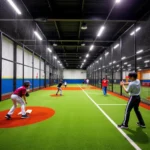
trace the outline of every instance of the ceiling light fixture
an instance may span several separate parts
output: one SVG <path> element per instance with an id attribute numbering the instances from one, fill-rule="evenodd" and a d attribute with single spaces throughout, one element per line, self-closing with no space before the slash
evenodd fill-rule
<path id="1" fill-rule="evenodd" d="M 137 57 L 137 60 L 141 60 L 142 58 L 143 57 L 139 57 L 138 59 Z"/>
<path id="2" fill-rule="evenodd" d="M 124 57 L 120 58 L 123 60 L 126 59 L 125 55 Z"/>
<path id="3" fill-rule="evenodd" d="M 121 0 L 117 0 L 114 2 L 119 3 L 121 2 Z"/>
<path id="4" fill-rule="evenodd" d="M 38 39 L 42 41 L 42 38 L 37 31 L 34 31 L 34 33 Z"/>
<path id="5" fill-rule="evenodd" d="M 105 55 L 106 56 L 110 53 L 108 52 L 106 52 Z"/>
<path id="6" fill-rule="evenodd" d="M 14 9 L 17 13 L 17 14 L 21 15 L 21 12 L 14 2 L 11 0 L 7 0 L 8 2 Z"/>
<path id="7" fill-rule="evenodd" d="M 135 32 L 138 32 L 141 28 L 142 27 L 137 27 L 134 31 L 130 33 L 131 36 L 135 34 Z"/>
<path id="8" fill-rule="evenodd" d="M 150 60 L 146 60 L 145 62 L 144 60 L 144 63 L 148 63 L 149 61 Z"/>
<path id="9" fill-rule="evenodd" d="M 90 51 L 93 50 L 94 46 L 95 45 L 91 45 L 90 47 Z"/>
<path id="10" fill-rule="evenodd" d="M 82 31 L 83 30 L 86 30 L 87 29 L 87 25 L 84 21 L 81 26 Z"/>
<path id="11" fill-rule="evenodd" d="M 49 48 L 46 49 L 51 53 L 53 51 Z"/>
<path id="12" fill-rule="evenodd" d="M 89 56 L 89 54 L 87 54 L 86 57 L 87 59 Z"/>
<path id="13" fill-rule="evenodd" d="M 55 59 L 57 59 L 57 57 L 55 56 L 52 57 Z"/>
<path id="14" fill-rule="evenodd" d="M 85 43 L 81 43 L 81 46 L 85 46 Z"/>
<path id="15" fill-rule="evenodd" d="M 119 44 L 116 44 L 114 47 L 114 49 L 118 48 L 119 46 Z"/>
<path id="16" fill-rule="evenodd" d="M 54 44 L 52 45 L 56 47 L 58 45 L 56 43 L 52 43 Z"/>
<path id="17" fill-rule="evenodd" d="M 140 50 L 136 52 L 138 54 L 143 52 L 143 50 Z"/>
<path id="18" fill-rule="evenodd" d="M 105 28 L 106 27 L 102 26 L 101 27 L 99 30 L 98 34 L 97 35 L 98 37 L 101 36 Z"/>

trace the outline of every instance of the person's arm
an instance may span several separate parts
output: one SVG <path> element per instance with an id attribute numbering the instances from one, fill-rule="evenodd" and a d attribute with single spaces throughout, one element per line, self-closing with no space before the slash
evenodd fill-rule
<path id="1" fill-rule="evenodd" d="M 26 104 L 27 104 L 26 96 L 24 95 L 22 96 Z"/>
<path id="2" fill-rule="evenodd" d="M 126 87 L 125 88 L 125 84 L 122 80 L 120 83 L 120 84 L 123 88 L 126 93 L 129 93 Z"/>
<path id="3" fill-rule="evenodd" d="M 130 82 L 124 82 L 124 85 L 129 85 Z"/>
<path id="4" fill-rule="evenodd" d="M 107 86 L 109 86 L 109 80 L 107 80 Z"/>
<path id="5" fill-rule="evenodd" d="M 126 89 L 125 84 L 122 80 L 120 83 L 120 84 L 123 88 L 126 93 L 128 93 L 132 91 L 132 85 L 129 83 L 128 87 Z"/>

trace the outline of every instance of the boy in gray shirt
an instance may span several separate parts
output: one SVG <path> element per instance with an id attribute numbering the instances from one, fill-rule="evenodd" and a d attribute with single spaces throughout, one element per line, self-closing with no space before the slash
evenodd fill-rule
<path id="1" fill-rule="evenodd" d="M 119 84 L 122 86 L 126 93 L 129 93 L 130 97 L 126 107 L 124 120 L 122 124 L 117 126 L 120 128 L 128 129 L 126 128 L 128 128 L 128 124 L 130 116 L 130 111 L 131 113 L 132 108 L 134 108 L 134 110 L 138 119 L 137 125 L 143 128 L 145 128 L 146 127 L 143 119 L 141 114 L 139 110 L 139 105 L 141 100 L 140 95 L 140 91 L 141 87 L 140 82 L 137 78 L 137 73 L 133 72 L 134 73 L 129 73 L 129 80 L 131 81 L 126 89 L 125 84 L 123 81 Z"/>

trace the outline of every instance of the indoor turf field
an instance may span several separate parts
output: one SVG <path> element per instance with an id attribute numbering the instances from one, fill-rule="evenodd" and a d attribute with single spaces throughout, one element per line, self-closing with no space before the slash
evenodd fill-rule
<path id="1" fill-rule="evenodd" d="M 63 96 L 55 96 L 56 86 L 50 87 L 31 93 L 28 99 L 27 110 L 28 108 L 32 109 L 32 113 L 30 114 L 30 118 L 22 120 L 18 114 L 14 114 L 12 120 L 5 120 L 4 115 L 5 110 L 7 110 L 12 106 L 12 102 L 9 100 L 4 101 L 0 103 L 0 149 L 2 150 L 6 149 L 15 150 L 29 150 L 33 149 L 38 150 L 131 150 L 135 149 L 140 150 L 149 150 L 150 144 L 150 126 L 149 107 L 146 108 L 140 107 L 143 117 L 146 123 L 147 129 L 142 129 L 136 125 L 137 120 L 135 115 L 133 111 L 132 111 L 128 130 L 117 129 L 116 125 L 122 123 L 124 115 L 125 108 L 127 101 L 116 96 L 109 94 L 107 96 L 103 96 L 102 91 L 92 86 L 80 85 L 68 85 L 67 89 L 63 87 Z"/>

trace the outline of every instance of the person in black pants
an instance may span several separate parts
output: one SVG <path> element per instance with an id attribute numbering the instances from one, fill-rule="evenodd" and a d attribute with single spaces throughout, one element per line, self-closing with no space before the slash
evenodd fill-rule
<path id="1" fill-rule="evenodd" d="M 125 91 L 126 92 L 130 94 L 130 97 L 126 107 L 124 119 L 123 123 L 120 125 L 117 126 L 120 128 L 128 129 L 128 124 L 130 116 L 130 111 L 131 113 L 132 108 L 134 108 L 134 110 L 139 122 L 137 122 L 137 125 L 143 128 L 146 128 L 143 118 L 139 110 L 139 105 L 141 100 L 140 95 L 140 91 L 141 87 L 140 82 L 137 78 L 137 73 L 133 72 L 134 73 L 129 73 L 129 80 L 131 81 L 126 89 L 125 85 L 126 83 L 125 84 L 122 80 L 122 82 L 120 82 L 120 84 L 123 88 Z"/>
<path id="2" fill-rule="evenodd" d="M 62 91 L 61 87 L 63 83 L 61 82 L 63 81 L 60 81 L 57 87 L 57 91 L 56 95 L 58 95 L 59 91 L 61 96 L 62 95 Z"/>

